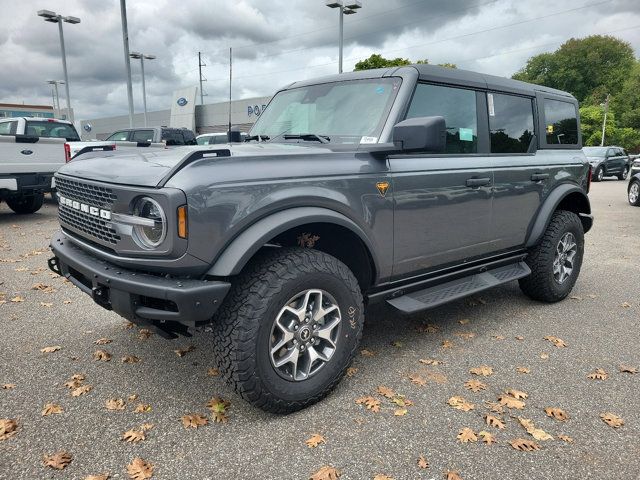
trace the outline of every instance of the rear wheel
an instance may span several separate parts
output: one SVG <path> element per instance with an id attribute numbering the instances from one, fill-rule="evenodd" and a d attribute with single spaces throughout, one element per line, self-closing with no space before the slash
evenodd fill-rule
<path id="1" fill-rule="evenodd" d="M 529 276 L 519 280 L 520 287 L 525 294 L 533 299 L 546 302 L 556 302 L 565 298 L 571 291 L 578 277 L 581 267 L 584 249 L 584 232 L 582 224 L 578 216 L 573 212 L 558 210 L 554 214 L 539 244 L 531 249 L 528 256 L 525 260 L 532 272 Z"/>
<path id="2" fill-rule="evenodd" d="M 604 178 L 604 168 L 600 166 L 601 167 L 598 167 L 594 173 L 593 180 L 597 182 L 599 182 L 603 180 Z"/>
<path id="3" fill-rule="evenodd" d="M 621 180 L 626 180 L 629 172 L 629 168 L 630 167 L 626 166 L 622 169 L 624 170 L 618 175 L 618 179 Z"/>
<path id="4" fill-rule="evenodd" d="M 16 196 L 17 197 L 10 197 L 6 199 L 7 204 L 16 214 L 29 214 L 34 213 L 42 207 L 44 199 L 44 193 L 36 193 L 36 194 Z"/>
<path id="5" fill-rule="evenodd" d="M 335 387 L 344 374 L 354 355 L 362 334 L 363 322 L 363 301 L 359 286 L 353 274 L 342 262 L 327 254 L 312 249 L 282 248 L 271 252 L 252 262 L 237 279 L 214 320 L 214 349 L 218 364 L 224 377 L 244 399 L 264 410 L 275 413 L 289 413 L 306 407 L 320 400 Z"/>
<path id="6" fill-rule="evenodd" d="M 628 191 L 628 200 L 631 206 L 640 206 L 640 180 L 633 180 L 630 185 Z"/>

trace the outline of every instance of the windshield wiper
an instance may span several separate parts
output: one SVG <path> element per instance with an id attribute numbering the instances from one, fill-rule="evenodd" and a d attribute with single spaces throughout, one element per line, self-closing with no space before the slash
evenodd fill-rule
<path id="1" fill-rule="evenodd" d="M 286 140 L 291 139 L 301 139 L 307 141 L 318 141 L 321 143 L 325 144 L 330 142 L 330 137 L 324 135 L 320 135 L 312 133 L 305 133 L 303 134 L 286 134 L 282 137 Z"/>
<path id="2" fill-rule="evenodd" d="M 245 142 L 248 142 L 256 140 L 259 142 L 263 141 L 267 141 L 271 138 L 269 136 L 265 135 L 253 135 L 245 138 Z"/>

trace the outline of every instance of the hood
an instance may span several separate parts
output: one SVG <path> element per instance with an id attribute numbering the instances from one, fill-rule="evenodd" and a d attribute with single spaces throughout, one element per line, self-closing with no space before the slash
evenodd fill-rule
<path id="1" fill-rule="evenodd" d="M 167 149 L 156 149 L 152 147 L 139 147 L 134 149 L 100 153 L 85 157 L 80 156 L 59 169 L 58 173 L 84 179 L 116 184 L 150 187 L 157 187 L 182 167 L 185 163 L 202 158 L 197 152 L 210 153 L 209 161 L 215 161 L 215 151 L 220 158 L 237 157 L 239 161 L 248 157 L 263 157 L 304 154 L 326 154 L 329 150 L 325 144 L 321 147 L 314 144 L 288 144 L 249 143 L 245 144 L 223 144 L 212 146 L 190 146 Z"/>
<path id="2" fill-rule="evenodd" d="M 603 157 L 591 156 L 587 156 L 589 163 L 599 163 L 605 159 Z"/>

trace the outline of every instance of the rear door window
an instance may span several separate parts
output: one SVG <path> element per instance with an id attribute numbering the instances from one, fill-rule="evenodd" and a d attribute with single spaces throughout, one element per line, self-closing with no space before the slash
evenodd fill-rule
<path id="1" fill-rule="evenodd" d="M 15 135 L 15 134 L 17 127 L 17 121 L 6 121 L 8 122 L 4 122 L 0 123 L 0 135 Z"/>
<path id="2" fill-rule="evenodd" d="M 578 128 L 576 107 L 573 103 L 557 100 L 547 99 L 544 100 L 544 116 L 546 132 L 546 143 L 552 145 L 559 144 L 578 145 Z"/>
<path id="3" fill-rule="evenodd" d="M 129 132 L 127 131 L 118 131 L 109 136 L 106 140 L 115 141 L 127 141 L 129 137 Z"/>
<path id="4" fill-rule="evenodd" d="M 162 140 L 166 141 L 167 145 L 185 145 L 184 138 L 180 131 L 176 131 L 164 130 L 162 134 Z"/>
<path id="5" fill-rule="evenodd" d="M 446 153 L 457 154 L 477 153 L 477 127 L 476 92 L 472 90 L 419 83 L 412 98 L 406 118 L 437 116 L 443 116 L 446 124 Z"/>
<path id="6" fill-rule="evenodd" d="M 530 149 L 531 143 L 534 139 L 534 123 L 532 99 L 513 95 L 489 93 L 487 99 L 489 114 L 491 153 L 527 153 Z"/>
<path id="7" fill-rule="evenodd" d="M 78 141 L 79 137 L 74 127 L 70 124 L 52 121 L 48 121 L 27 121 L 26 124 L 25 135 L 30 136 L 48 138 L 62 138 L 71 141 Z"/>
<path id="8" fill-rule="evenodd" d="M 139 143 L 149 143 L 153 142 L 153 130 L 135 130 L 131 138 L 131 141 Z"/>

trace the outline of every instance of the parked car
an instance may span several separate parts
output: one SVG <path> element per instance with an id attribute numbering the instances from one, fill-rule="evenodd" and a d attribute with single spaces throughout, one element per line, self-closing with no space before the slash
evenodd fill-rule
<path id="1" fill-rule="evenodd" d="M 615 146 L 607 146 L 603 147 L 584 147 L 583 151 L 587 157 L 592 167 L 594 181 L 602 181 L 605 176 L 617 176 L 619 180 L 626 180 L 630 170 L 631 163 L 628 154 L 623 148 Z"/>
<path id="2" fill-rule="evenodd" d="M 636 160 L 634 163 L 630 179 L 627 190 L 629 203 L 633 206 L 640 206 L 640 160 Z"/>
<path id="3" fill-rule="evenodd" d="M 415 313 L 516 279 L 527 296 L 543 302 L 557 302 L 570 295 L 583 261 L 584 234 L 593 226 L 589 198 L 590 166 L 582 152 L 577 100 L 566 92 L 504 78 L 428 65 L 418 65 L 347 73 L 293 83 L 276 94 L 253 127 L 247 143 L 118 155 L 108 152 L 86 161 L 68 163 L 55 175 L 60 194 L 60 231 L 52 237 L 50 266 L 107 309 L 170 338 L 197 325 L 211 324 L 214 339 L 212 350 L 223 375 L 243 398 L 266 411 L 285 413 L 303 408 L 325 397 L 340 380 L 357 351 L 363 328 L 365 306 L 385 302 L 402 314 Z"/>
<path id="4" fill-rule="evenodd" d="M 38 211 L 42 206 L 45 193 L 52 192 L 55 187 L 53 177 L 56 170 L 65 163 L 65 142 L 79 140 L 79 136 L 72 123 L 62 120 L 33 117 L 13 117 L 0 119 L 0 201 L 4 200 L 15 213 L 28 214 Z"/>
<path id="5" fill-rule="evenodd" d="M 228 136 L 227 132 L 218 132 L 214 133 L 209 133 L 198 135 L 196 138 L 198 145 L 203 145 L 224 144 L 229 143 Z M 244 142 L 248 136 L 248 134 L 242 131 L 240 134 L 241 141 Z"/>
<path id="6" fill-rule="evenodd" d="M 191 130 L 184 128 L 152 127 L 145 127 L 143 128 L 125 129 L 119 130 L 110 135 L 106 140 L 102 141 L 77 142 L 69 143 L 66 148 L 67 156 L 67 162 L 82 155 L 86 158 L 88 153 L 92 153 L 115 150 L 120 150 L 132 148 L 164 148 L 170 146 L 197 145 L 195 134 Z"/>

